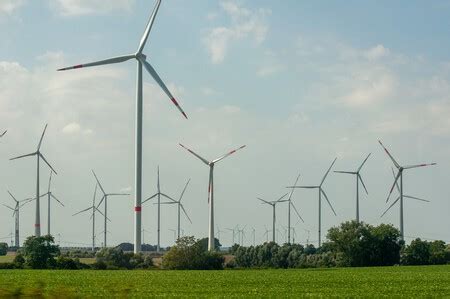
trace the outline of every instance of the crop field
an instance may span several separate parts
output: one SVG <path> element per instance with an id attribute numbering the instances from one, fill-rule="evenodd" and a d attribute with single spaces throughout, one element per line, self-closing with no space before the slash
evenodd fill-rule
<path id="1" fill-rule="evenodd" d="M 425 266 L 417 267 L 346 268 L 336 269 L 284 270 L 235 270 L 213 271 L 96 271 L 92 270 L 74 271 L 26 270 L 0 270 L 0 297 L 20 296 L 79 297 L 111 296 L 122 297 L 177 296 L 208 297 L 252 297 L 270 296 L 274 297 L 325 296 L 359 296 L 363 297 L 374 296 L 401 296 L 408 297 L 417 296 L 450 297 L 450 266 Z"/>

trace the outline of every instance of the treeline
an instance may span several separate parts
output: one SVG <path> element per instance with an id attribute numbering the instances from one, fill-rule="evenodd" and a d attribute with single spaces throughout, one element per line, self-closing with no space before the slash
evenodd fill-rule
<path id="1" fill-rule="evenodd" d="M 316 248 L 312 245 L 304 246 L 297 244 L 285 244 L 281 246 L 272 242 L 257 246 L 245 247 L 237 245 L 232 247 L 231 252 L 235 257 L 234 262 L 227 265 L 231 267 L 254 268 L 309 268 L 332 267 L 358 267 L 402 265 L 413 265 L 446 264 L 450 263 L 450 248 L 442 241 L 427 242 L 417 239 L 407 246 L 400 240 L 400 232 L 391 225 L 382 224 L 378 226 L 374 226 L 353 221 L 343 223 L 338 227 L 334 227 L 329 230 L 327 236 L 328 241 L 324 243 L 322 247 Z"/>

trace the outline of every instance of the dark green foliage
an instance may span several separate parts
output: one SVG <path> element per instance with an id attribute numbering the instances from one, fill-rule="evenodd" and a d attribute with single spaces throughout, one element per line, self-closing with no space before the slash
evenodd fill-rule
<path id="1" fill-rule="evenodd" d="M 86 269 L 90 268 L 89 266 L 84 264 L 80 262 L 78 258 L 73 259 L 60 255 L 56 260 L 56 267 L 57 269 L 66 270 L 75 270 Z"/>
<path id="2" fill-rule="evenodd" d="M 16 269 L 20 269 L 24 268 L 25 263 L 25 259 L 23 255 L 20 253 L 18 253 L 15 257 L 13 263 Z"/>
<path id="3" fill-rule="evenodd" d="M 197 241 L 200 245 L 203 251 L 207 251 L 208 249 L 208 238 L 204 238 Z M 222 246 L 217 238 L 214 238 L 214 247 L 217 252 L 220 248 Z"/>
<path id="4" fill-rule="evenodd" d="M 91 258 L 95 257 L 95 252 L 86 250 L 82 251 L 83 250 L 70 250 L 72 251 L 67 251 L 63 253 L 61 253 L 62 256 L 72 258 Z"/>
<path id="5" fill-rule="evenodd" d="M 172 247 L 163 257 L 162 265 L 164 269 L 181 270 L 216 270 L 223 269 L 224 258 L 221 254 L 214 252 L 209 252 L 204 250 L 204 245 L 202 240 L 197 241 L 194 237 L 183 237 L 178 239 L 175 246 Z"/>
<path id="6" fill-rule="evenodd" d="M 25 259 L 25 263 L 26 267 L 34 269 L 44 269 L 55 268 L 56 264 L 55 257 L 60 254 L 59 247 L 56 245 L 54 245 L 54 238 L 49 235 L 45 236 L 39 237 L 32 236 L 28 237 L 24 243 L 23 250 L 23 255 Z"/>
<path id="7" fill-rule="evenodd" d="M 329 230 L 327 235 L 329 242 L 325 244 L 329 251 L 340 254 L 339 266 L 382 266 L 398 264 L 400 259 L 400 232 L 391 225 L 382 224 L 376 227 L 363 223 L 358 223 L 355 221 L 343 222 L 339 227 L 334 227 Z"/>
<path id="8" fill-rule="evenodd" d="M 402 264 L 407 265 L 421 265 L 436 264 L 434 265 L 450 263 L 450 251 L 443 241 L 432 241 L 434 242 L 423 241 L 419 238 L 412 241 L 410 245 L 405 247 L 402 252 L 401 260 Z"/>
<path id="9" fill-rule="evenodd" d="M 96 253 L 96 262 L 91 266 L 95 269 L 101 270 L 102 269 L 114 270 L 119 269 L 147 269 L 153 267 L 153 265 L 151 257 L 146 257 L 142 254 L 126 253 L 119 247 L 113 248 L 104 248 Z"/>
<path id="10" fill-rule="evenodd" d="M 6 243 L 0 243 L 0 256 L 5 256 L 7 254 L 8 248 L 8 244 Z"/>

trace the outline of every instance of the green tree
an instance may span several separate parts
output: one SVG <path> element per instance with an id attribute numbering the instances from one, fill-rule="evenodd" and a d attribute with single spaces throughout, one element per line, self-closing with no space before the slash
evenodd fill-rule
<path id="1" fill-rule="evenodd" d="M 431 254 L 430 245 L 427 241 L 422 241 L 419 237 L 410 243 L 410 245 L 406 246 L 403 251 L 401 256 L 402 264 L 409 265 L 424 265 L 429 264 Z"/>
<path id="2" fill-rule="evenodd" d="M 208 249 L 208 238 L 204 238 L 197 241 L 200 245 L 202 250 L 205 251 L 209 250 Z M 222 246 L 217 238 L 214 238 L 214 247 L 217 252 L 220 248 Z"/>
<path id="3" fill-rule="evenodd" d="M 23 248 L 23 255 L 25 259 L 25 265 L 30 268 L 35 269 L 39 269 L 54 268 L 56 264 L 55 257 L 60 254 L 59 246 L 54 245 L 54 238 L 49 235 L 38 237 L 32 236 L 28 237 L 25 242 Z"/>
<path id="4" fill-rule="evenodd" d="M 450 262 L 450 252 L 447 247 L 444 241 L 434 241 L 430 243 L 430 261 L 429 259 L 430 264 L 434 264 L 436 265 L 441 264 L 445 264 L 449 262 Z"/>
<path id="5" fill-rule="evenodd" d="M 7 254 L 8 248 L 8 244 L 6 243 L 0 243 L 0 256 L 5 256 Z"/>

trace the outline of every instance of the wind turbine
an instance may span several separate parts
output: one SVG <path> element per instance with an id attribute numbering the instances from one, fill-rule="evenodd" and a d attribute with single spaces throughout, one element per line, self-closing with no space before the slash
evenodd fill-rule
<path id="1" fill-rule="evenodd" d="M 95 203 L 98 184 L 96 182 L 94 193 L 92 202 L 92 206 L 89 207 L 78 212 L 72 215 L 75 216 L 84 212 L 91 210 L 92 228 L 92 251 L 94 252 L 96 247 L 95 244 L 96 237 L 95 230 L 95 213 L 98 212 L 103 216 L 106 216 L 96 207 Z"/>
<path id="2" fill-rule="evenodd" d="M 245 225 L 242 229 L 238 229 L 239 235 L 239 242 L 242 247 L 244 244 L 245 233 L 245 229 L 247 225 Z"/>
<path id="3" fill-rule="evenodd" d="M 13 211 L 13 217 L 15 216 L 15 246 L 17 249 L 20 245 L 19 228 L 19 212 L 20 210 L 23 206 L 31 201 L 30 199 L 18 200 L 14 197 L 10 191 L 7 191 L 11 197 L 15 202 L 15 207 L 13 208 L 7 205 L 3 204 L 4 206 Z"/>
<path id="4" fill-rule="evenodd" d="M 252 232 L 253 246 L 256 246 L 256 231 L 254 227 L 252 227 Z"/>
<path id="5" fill-rule="evenodd" d="M 136 52 L 132 54 L 125 55 L 85 64 L 81 64 L 69 67 L 62 68 L 57 71 L 62 71 L 110 64 L 121 63 L 133 59 L 137 60 L 137 74 L 136 97 L 136 116 L 135 139 L 135 186 L 134 190 L 135 204 L 134 211 L 135 209 L 134 242 L 134 252 L 137 253 L 141 251 L 141 229 L 142 209 L 141 205 L 142 197 L 142 134 L 143 128 L 142 124 L 143 116 L 143 86 L 142 67 L 144 67 L 187 120 L 187 116 L 167 87 L 150 63 L 146 61 L 147 56 L 142 53 L 145 46 L 161 3 L 161 0 L 157 0 L 155 7 L 151 15 Z"/>
<path id="6" fill-rule="evenodd" d="M 268 234 L 270 231 L 265 225 L 265 233 L 263 235 L 263 239 L 265 235 L 266 238 L 266 242 L 268 242 Z"/>
<path id="7" fill-rule="evenodd" d="M 39 237 L 41 236 L 40 209 L 40 178 L 39 174 L 40 166 L 40 159 L 42 159 L 50 168 L 56 175 L 57 173 L 45 158 L 43 154 L 40 151 L 44 135 L 46 131 L 48 125 L 46 124 L 43 132 L 40 139 L 36 152 L 12 158 L 9 160 L 14 160 L 23 158 L 25 157 L 36 156 L 37 160 L 37 166 L 36 189 L 36 200 L 35 223 L 35 236 Z"/>
<path id="8" fill-rule="evenodd" d="M 107 214 L 107 203 L 108 197 L 113 196 L 124 196 L 129 195 L 131 194 L 123 193 L 106 193 L 99 180 L 94 171 L 92 169 L 92 172 L 94 176 L 99 187 L 103 194 L 103 196 L 97 206 L 97 208 L 102 204 L 100 203 L 104 202 L 104 246 L 106 249 L 107 245 L 107 219 L 108 221 Z M 140 234 L 142 232 L 139 232 L 139 236 Z"/>
<path id="9" fill-rule="evenodd" d="M 232 235 L 232 245 L 236 244 L 235 243 L 235 228 L 225 228 L 230 231 L 231 231 Z"/>
<path id="10" fill-rule="evenodd" d="M 178 222 L 177 233 L 177 238 L 180 238 L 181 234 L 180 236 L 181 229 L 180 222 L 181 209 L 182 210 L 186 217 L 192 225 L 192 222 L 185 209 L 181 201 L 190 181 L 190 179 L 189 179 L 186 184 L 178 200 L 179 201 L 175 201 L 169 197 L 168 198 L 172 200 L 169 202 L 164 202 L 161 204 L 177 204 L 178 206 L 178 213 L 177 218 Z M 158 213 L 158 218 L 159 216 L 159 211 Z"/>
<path id="11" fill-rule="evenodd" d="M 400 231 L 401 237 L 400 235 L 401 240 L 404 240 L 404 228 L 403 205 L 403 171 L 406 170 L 414 168 L 431 166 L 437 164 L 435 163 L 421 164 L 405 166 L 401 166 L 393 157 L 387 149 L 379 139 L 380 146 L 381 145 L 393 163 L 394 165 L 398 170 L 398 172 L 396 176 L 393 184 L 388 195 L 386 202 L 388 202 L 390 197 L 397 182 L 400 178 L 400 187 L 399 185 L 400 192 L 399 190 L 400 196 L 399 198 L 400 202 Z"/>
<path id="12" fill-rule="evenodd" d="M 295 188 L 292 188 L 288 198 L 289 205 L 288 206 L 288 242 L 290 245 L 291 235 L 290 237 L 291 221 L 291 207 L 292 205 L 294 209 L 300 219 L 304 222 L 303 218 L 302 218 L 293 204 L 291 199 L 294 192 Z M 294 186 L 297 186 L 298 181 L 300 177 L 300 174 L 299 174 L 294 184 Z"/>
<path id="13" fill-rule="evenodd" d="M 267 204 L 271 206 L 272 206 L 273 212 L 273 227 L 272 231 L 273 235 L 272 237 L 272 241 L 275 242 L 276 228 L 276 204 L 283 202 L 288 202 L 288 200 L 282 200 L 289 194 L 287 193 L 286 193 L 277 200 L 273 201 L 267 201 L 263 199 L 258 197 L 257 199 L 261 201 L 263 205 L 264 204 Z"/>
<path id="14" fill-rule="evenodd" d="M 7 132 L 7 130 L 5 130 L 0 136 L 0 138 L 4 137 Z"/>
<path id="15" fill-rule="evenodd" d="M 362 168 L 370 156 L 371 154 L 370 152 L 369 154 L 362 163 L 357 170 L 352 172 L 350 171 L 333 171 L 336 173 L 348 174 L 357 176 L 356 177 L 356 220 L 358 224 L 360 222 L 359 209 L 359 182 L 361 182 L 361 183 L 364 188 L 367 195 L 369 194 L 360 174 L 360 172 Z"/>
<path id="16" fill-rule="evenodd" d="M 384 212 L 380 217 L 381 218 L 397 203 L 400 199 L 400 195 L 401 193 L 400 188 L 398 184 L 398 182 L 395 183 L 397 191 L 399 192 L 399 196 L 397 198 Z M 429 202 L 431 201 L 423 199 L 416 197 L 407 195 L 403 195 L 403 198 L 415 199 L 416 200 L 425 202 Z M 395 180 L 396 176 L 393 168 L 392 167 L 392 173 Z"/>
<path id="17" fill-rule="evenodd" d="M 231 151 L 224 155 L 214 160 L 209 161 L 197 154 L 188 148 L 181 144 L 179 145 L 188 151 L 204 163 L 209 166 L 210 170 L 209 178 L 208 191 L 209 215 L 209 225 L 208 246 L 208 250 L 213 252 L 214 248 L 214 191 L 214 183 L 213 177 L 214 167 L 216 163 L 231 155 L 240 150 L 246 147 L 246 144 L 236 149 Z"/>
<path id="18" fill-rule="evenodd" d="M 287 188 L 293 188 L 314 189 L 318 189 L 319 197 L 318 203 L 319 205 L 318 211 L 319 215 L 318 222 L 318 245 L 320 248 L 321 244 L 321 205 L 322 197 L 320 196 L 324 195 L 325 198 L 330 207 L 336 217 L 336 213 L 328 198 L 328 197 L 322 187 L 324 183 L 326 178 L 331 170 L 337 159 L 338 158 L 335 158 L 332 163 L 331 165 L 325 174 L 321 182 L 318 186 L 290 186 Z"/>
<path id="19" fill-rule="evenodd" d="M 47 235 L 51 235 L 51 200 L 52 198 L 58 202 L 58 203 L 64 207 L 64 204 L 58 199 L 54 196 L 51 190 L 51 184 L 53 171 L 51 171 L 49 181 L 48 188 L 48 192 L 40 196 L 42 197 L 47 196 L 48 202 L 48 218 Z"/>
<path id="20" fill-rule="evenodd" d="M 157 172 L 157 193 L 156 193 L 142 202 L 142 206 L 144 204 L 148 201 L 156 197 L 157 197 L 158 201 L 157 202 L 158 207 L 157 222 L 157 252 L 160 252 L 160 220 L 161 216 L 160 214 L 161 196 L 162 196 L 170 200 L 175 203 L 176 202 L 174 199 L 167 195 L 161 192 L 160 183 L 160 176 L 159 167 L 158 165 Z"/>
<path id="21" fill-rule="evenodd" d="M 221 231 L 218 225 L 216 225 L 216 229 L 217 237 L 220 242 L 221 238 L 221 233 L 226 232 L 222 230 Z"/>

